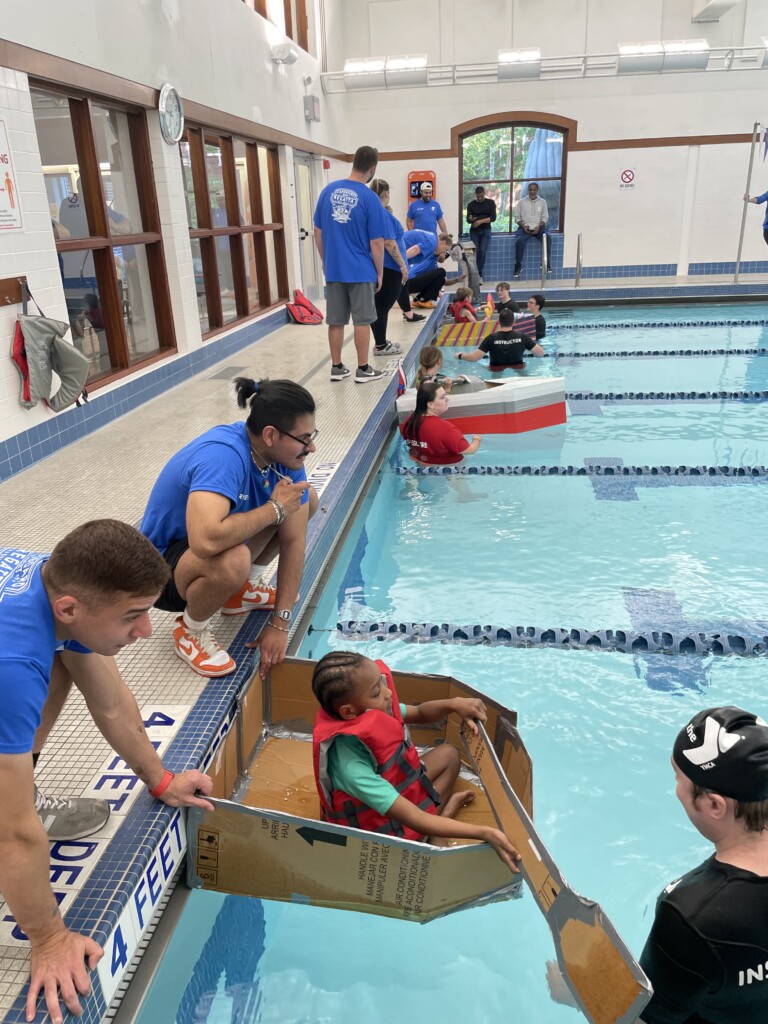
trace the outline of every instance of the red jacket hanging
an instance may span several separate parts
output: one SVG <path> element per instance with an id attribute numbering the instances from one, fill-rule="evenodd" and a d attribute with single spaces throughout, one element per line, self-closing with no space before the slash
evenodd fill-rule
<path id="1" fill-rule="evenodd" d="M 315 778 L 324 820 L 338 824 L 413 840 L 423 840 L 422 835 L 364 804 L 353 796 L 332 787 L 327 767 L 329 748 L 336 736 L 352 736 L 360 740 L 370 751 L 377 766 L 377 773 L 397 790 L 398 794 L 428 813 L 437 813 L 439 798 L 426 773 L 402 717 L 390 671 L 383 661 L 375 661 L 387 678 L 387 686 L 392 692 L 392 715 L 376 710 L 369 710 L 350 720 L 338 719 L 326 713 L 322 708 L 318 710 L 313 733 L 313 759 Z"/>

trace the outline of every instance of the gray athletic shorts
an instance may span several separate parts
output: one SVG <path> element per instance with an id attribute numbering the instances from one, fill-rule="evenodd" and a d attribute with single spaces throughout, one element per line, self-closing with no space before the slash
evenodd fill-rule
<path id="1" fill-rule="evenodd" d="M 346 283 L 342 282 L 326 282 L 326 323 L 330 326 L 342 326 L 348 324 L 351 315 L 353 325 L 370 325 L 378 319 L 375 304 L 375 282 Z"/>

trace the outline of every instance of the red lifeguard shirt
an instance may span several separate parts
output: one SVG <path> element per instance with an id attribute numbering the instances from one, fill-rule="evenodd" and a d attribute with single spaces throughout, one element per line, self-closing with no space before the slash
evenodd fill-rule
<path id="1" fill-rule="evenodd" d="M 471 444 L 455 425 L 436 416 L 426 416 L 422 421 L 417 440 L 405 438 L 411 457 L 422 463 L 433 464 L 452 464 L 461 461 L 462 454 Z M 402 434 L 406 423 L 403 423 L 400 428 Z"/>

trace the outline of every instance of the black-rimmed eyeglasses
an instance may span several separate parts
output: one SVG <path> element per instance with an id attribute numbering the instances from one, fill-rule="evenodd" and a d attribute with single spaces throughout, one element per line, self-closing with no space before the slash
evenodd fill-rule
<path id="1" fill-rule="evenodd" d="M 288 437 L 305 447 L 314 442 L 319 433 L 319 429 L 312 430 L 312 432 L 301 437 L 298 437 L 286 431 L 282 430 L 278 431 L 283 435 Z"/>

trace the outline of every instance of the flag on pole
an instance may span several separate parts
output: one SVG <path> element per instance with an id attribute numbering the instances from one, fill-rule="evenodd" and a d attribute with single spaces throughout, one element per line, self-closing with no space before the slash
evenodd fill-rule
<path id="1" fill-rule="evenodd" d="M 405 391 L 407 387 L 407 379 L 403 367 L 402 360 L 398 360 L 398 364 L 397 375 L 398 379 L 397 392 L 397 397 L 400 397 Z"/>

